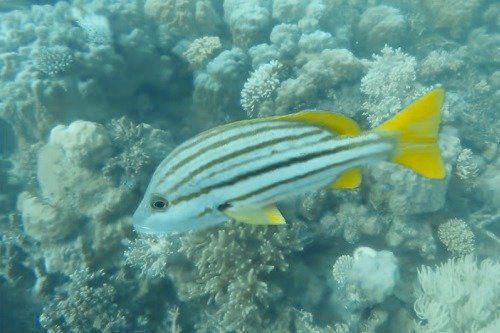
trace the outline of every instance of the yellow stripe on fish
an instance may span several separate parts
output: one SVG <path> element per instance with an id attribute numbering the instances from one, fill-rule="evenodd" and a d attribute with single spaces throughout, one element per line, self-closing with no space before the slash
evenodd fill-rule
<path id="1" fill-rule="evenodd" d="M 160 163 L 152 178 L 142 201 L 133 216 L 134 227 L 140 232 L 153 233 L 177 232 L 202 228 L 231 220 L 254 224 L 284 224 L 285 220 L 274 204 L 281 199 L 308 191 L 326 187 L 337 188 L 356 188 L 361 181 L 360 166 L 385 160 L 400 164 L 428 178 L 439 179 L 445 177 L 445 169 L 437 143 L 437 139 L 444 93 L 443 88 L 436 88 L 378 127 L 363 133 L 354 120 L 339 114 L 322 111 L 305 111 L 289 115 L 234 122 L 204 132 L 180 145 Z"/>

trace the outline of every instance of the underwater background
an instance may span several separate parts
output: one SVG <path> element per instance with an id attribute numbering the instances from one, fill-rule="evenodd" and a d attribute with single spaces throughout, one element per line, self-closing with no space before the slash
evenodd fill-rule
<path id="1" fill-rule="evenodd" d="M 500 3 L 492 0 L 119 0 L 0 0 L 0 332 L 500 332 Z M 236 120 L 284 114 L 306 109 L 332 110 L 354 118 L 365 130 L 379 124 L 438 84 L 447 89 L 439 144 L 448 169 L 445 180 L 428 180 L 395 164 L 382 163 L 364 168 L 362 185 L 356 190 L 317 191 L 278 203 L 287 220 L 287 226 L 258 226 L 230 223 L 199 231 L 162 236 L 144 236 L 134 232 L 131 218 L 158 163 L 178 144 L 204 130 Z"/>

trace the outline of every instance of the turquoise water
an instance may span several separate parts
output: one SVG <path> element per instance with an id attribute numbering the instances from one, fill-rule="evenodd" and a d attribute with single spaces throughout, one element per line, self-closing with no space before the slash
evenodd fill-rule
<path id="1" fill-rule="evenodd" d="M 500 4 L 489 0 L 415 0 L 393 1 L 351 0 L 122 0 L 24 1 L 0 0 L 0 332 L 500 332 L 500 156 L 499 147 L 500 63 Z M 364 129 L 375 127 L 436 86 L 446 88 L 439 142 L 447 173 L 443 180 L 429 180 L 392 163 L 380 163 L 363 167 L 363 183 L 354 190 L 322 190 L 288 198 L 277 204 L 287 221 L 286 226 L 255 226 L 231 222 L 204 230 L 158 236 L 145 236 L 133 231 L 131 216 L 142 198 L 156 166 L 180 143 L 209 128 L 237 120 L 287 114 L 302 110 L 331 110 L 353 118 Z"/>

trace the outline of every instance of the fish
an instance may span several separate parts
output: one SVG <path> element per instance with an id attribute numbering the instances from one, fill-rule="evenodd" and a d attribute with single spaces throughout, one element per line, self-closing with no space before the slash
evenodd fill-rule
<path id="1" fill-rule="evenodd" d="M 438 138 L 444 94 L 443 87 L 436 87 L 375 128 L 365 131 L 351 118 L 334 112 L 309 110 L 284 115 L 238 121 L 213 128 L 199 134 L 179 145 L 159 164 L 153 175 L 142 199 L 132 217 L 134 228 L 138 233 L 157 234 L 177 233 L 206 228 L 233 220 L 242 223 L 262 225 L 281 225 L 287 222 L 275 204 L 279 201 L 303 193 L 324 188 L 335 189 L 353 189 L 361 184 L 363 166 L 383 161 L 389 161 L 403 166 L 426 178 L 441 179 L 445 177 L 445 168 L 438 144 Z"/>

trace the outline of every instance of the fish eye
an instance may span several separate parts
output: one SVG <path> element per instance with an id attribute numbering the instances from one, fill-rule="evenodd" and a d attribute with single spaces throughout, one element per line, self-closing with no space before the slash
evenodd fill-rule
<path id="1" fill-rule="evenodd" d="M 154 197 L 151 202 L 151 208 L 152 208 L 156 210 L 162 210 L 166 209 L 168 205 L 168 201 L 166 199 L 159 197 Z"/>

